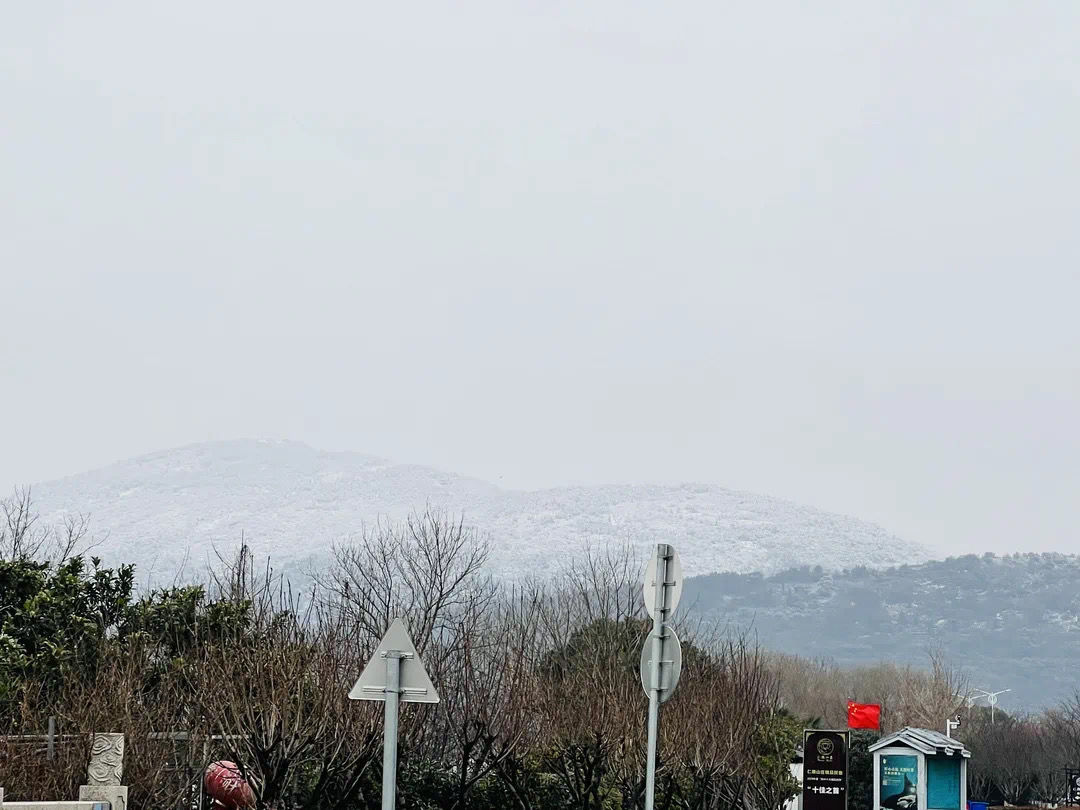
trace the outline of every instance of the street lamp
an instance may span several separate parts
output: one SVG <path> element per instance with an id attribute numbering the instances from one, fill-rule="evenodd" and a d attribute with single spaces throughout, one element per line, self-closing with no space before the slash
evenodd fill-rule
<path id="1" fill-rule="evenodd" d="M 991 709 L 991 722 L 994 722 L 996 706 L 999 700 L 998 696 L 1011 691 L 1011 689 L 1005 689 L 994 692 L 981 689 L 974 690 L 979 693 L 975 699 L 985 697 Z"/>

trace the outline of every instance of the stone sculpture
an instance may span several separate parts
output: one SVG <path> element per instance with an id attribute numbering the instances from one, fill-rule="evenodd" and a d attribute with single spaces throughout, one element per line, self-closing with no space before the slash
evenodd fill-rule
<path id="1" fill-rule="evenodd" d="M 122 785 L 122 776 L 125 738 L 123 734 L 94 734 L 91 750 L 90 763 L 88 767 L 88 785 Z"/>
<path id="2" fill-rule="evenodd" d="M 90 761 L 88 767 L 88 784 L 80 786 L 79 797 L 80 801 L 110 802 L 112 810 L 127 810 L 128 787 L 122 785 L 124 747 L 125 739 L 123 734 L 109 733 L 101 734 L 95 733 L 92 738 Z"/>

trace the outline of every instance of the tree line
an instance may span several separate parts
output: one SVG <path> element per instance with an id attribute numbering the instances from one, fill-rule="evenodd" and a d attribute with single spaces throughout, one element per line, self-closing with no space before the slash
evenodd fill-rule
<path id="1" fill-rule="evenodd" d="M 191 787 L 210 760 L 236 761 L 254 790 L 257 808 L 355 810 L 379 807 L 382 705 L 346 697 L 391 620 L 403 617 L 442 699 L 438 705 L 406 704 L 400 718 L 399 795 L 402 808 L 453 810 L 517 807 L 521 810 L 632 810 L 643 806 L 646 700 L 637 671 L 640 651 L 649 629 L 641 594 L 642 561 L 629 550 L 585 550 L 552 580 L 504 585 L 487 574 L 488 541 L 456 518 L 427 510 L 399 523 L 380 523 L 335 546 L 331 559 L 300 592 L 244 547 L 209 571 L 204 582 L 138 592 L 132 566 L 107 567 L 77 551 L 87 542 L 85 520 L 41 528 L 26 495 L 3 502 L 0 526 L 0 728 L 9 729 L 0 743 L 0 781 L 11 800 L 73 797 L 84 779 L 90 732 L 126 734 L 125 778 L 133 807 L 191 807 Z M 963 680 L 938 656 L 926 667 L 885 665 L 856 671 L 765 652 L 747 632 L 694 620 L 692 606 L 677 621 L 684 648 L 682 680 L 661 718 L 657 808 L 668 810 L 771 810 L 782 807 L 798 788 L 789 771 L 807 725 L 843 727 L 839 714 L 848 698 L 885 702 L 887 722 L 938 727 L 942 709 L 963 703 Z M 44 762 L 39 737 L 54 716 L 59 741 L 53 761 Z M 1080 711 L 1060 714 L 1061 728 L 1080 728 Z"/>

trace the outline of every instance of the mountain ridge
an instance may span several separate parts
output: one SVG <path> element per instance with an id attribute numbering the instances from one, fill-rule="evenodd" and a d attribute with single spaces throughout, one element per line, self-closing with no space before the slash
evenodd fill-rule
<path id="1" fill-rule="evenodd" d="M 1009 707 L 1042 708 L 1069 697 L 1080 687 L 1080 679 L 1073 674 L 1080 655 L 1080 594 L 1074 584 L 1080 580 L 1080 556 L 1051 552 L 1031 552 L 1006 555 L 972 554 L 883 569 L 859 568 L 830 572 L 804 567 L 769 575 L 721 573 L 686 579 L 683 600 L 695 613 L 753 633 L 765 648 L 814 658 L 825 657 L 845 666 L 883 662 L 923 664 L 928 650 L 938 650 L 970 676 L 971 686 L 986 687 L 988 681 L 1012 689 Z"/>
<path id="2" fill-rule="evenodd" d="M 95 552 L 108 562 L 133 562 L 169 577 L 187 560 L 190 566 L 213 562 L 215 549 L 237 545 L 242 535 L 257 557 L 270 556 L 280 571 L 323 560 L 333 542 L 345 539 L 379 518 L 397 520 L 425 506 L 454 514 L 492 540 L 492 571 L 509 579 L 551 573 L 564 556 L 581 553 L 585 545 L 673 543 L 680 549 L 687 575 L 727 571 L 775 572 L 804 564 L 820 564 L 833 570 L 855 565 L 881 566 L 930 558 L 926 550 L 868 522 L 763 495 L 703 484 L 619 484 L 522 490 L 505 489 L 486 481 L 415 464 L 400 464 L 375 456 L 345 451 L 321 451 L 292 440 L 256 439 L 192 444 L 151 453 L 33 486 L 34 502 L 45 520 L 54 522 L 68 513 L 89 513 L 92 531 L 109 535 Z"/>

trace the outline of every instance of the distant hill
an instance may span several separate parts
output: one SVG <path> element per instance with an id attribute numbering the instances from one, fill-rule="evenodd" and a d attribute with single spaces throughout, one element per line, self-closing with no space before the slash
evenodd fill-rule
<path id="1" fill-rule="evenodd" d="M 1080 685 L 1080 557 L 1056 554 L 1030 554 L 999 557 L 987 554 L 880 570 L 858 568 L 840 573 L 802 567 L 768 576 L 723 573 L 687 579 L 682 603 L 701 613 L 755 631 L 764 647 L 851 664 L 882 661 L 925 663 L 927 649 L 937 647 L 966 669 L 976 687 L 1014 690 L 1002 699 L 1002 707 L 1042 707 L 1072 694 Z"/>
<path id="2" fill-rule="evenodd" d="M 34 502 L 47 520 L 68 512 L 90 513 L 94 531 L 109 534 L 106 542 L 94 551 L 109 562 L 130 561 L 139 564 L 140 581 L 169 579 L 186 558 L 189 572 L 201 571 L 213 556 L 213 547 L 233 548 L 243 535 L 257 556 L 271 555 L 278 569 L 294 571 L 325 556 L 332 542 L 348 536 L 380 517 L 399 518 L 428 504 L 458 514 L 493 540 L 493 570 L 509 579 L 552 571 L 566 555 L 580 554 L 586 543 L 601 546 L 629 541 L 641 547 L 663 540 L 678 545 L 688 575 L 726 571 L 771 573 L 807 563 L 830 569 L 855 565 L 882 566 L 928 559 L 926 551 L 870 523 L 773 498 L 705 485 L 568 487 L 528 492 L 501 489 L 490 483 L 421 466 L 403 465 L 354 453 L 321 452 L 299 443 L 255 440 L 200 444 L 152 454 L 34 487 Z"/>

